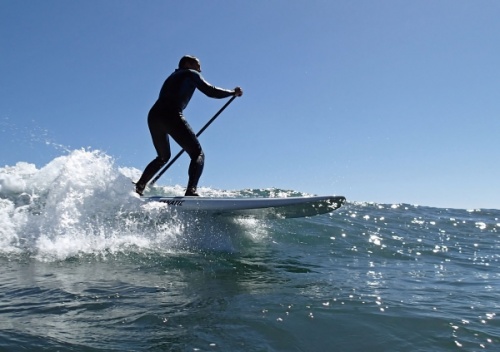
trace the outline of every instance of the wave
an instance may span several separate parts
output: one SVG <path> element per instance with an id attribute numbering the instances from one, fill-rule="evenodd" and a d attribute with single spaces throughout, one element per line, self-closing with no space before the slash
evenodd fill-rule
<path id="1" fill-rule="evenodd" d="M 157 202 L 144 202 L 134 193 L 132 181 L 139 179 L 140 173 L 137 169 L 117 166 L 111 157 L 102 152 L 82 149 L 57 157 L 40 169 L 26 161 L 0 168 L 0 255 L 15 258 L 33 258 L 43 261 L 55 261 L 89 256 L 105 259 L 124 254 L 138 253 L 142 255 L 200 251 L 237 252 L 247 247 L 248 243 L 272 242 L 274 237 L 284 241 L 314 242 L 333 241 L 345 243 L 351 251 L 364 247 L 383 249 L 379 254 L 385 256 L 384 248 L 392 248 L 390 253 L 399 257 L 415 258 L 420 249 L 444 252 L 453 236 L 464 236 L 463 231 L 475 236 L 486 233 L 496 234 L 500 226 L 500 212 L 492 210 L 465 210 L 432 208 L 406 204 L 386 204 L 350 202 L 334 213 L 311 218 L 276 221 L 222 217 L 182 212 Z M 206 196 L 249 197 L 284 197 L 309 195 L 302 192 L 272 188 L 264 189 L 222 190 L 201 187 L 200 192 Z M 185 188 L 178 186 L 155 186 L 147 191 L 151 195 L 182 196 Z"/>
<path id="2" fill-rule="evenodd" d="M 183 213 L 160 203 L 153 202 L 145 203 L 133 191 L 132 181 L 139 179 L 140 171 L 136 169 L 116 166 L 114 160 L 101 151 L 73 150 L 68 155 L 57 157 L 39 170 L 35 165 L 25 162 L 19 162 L 14 166 L 8 166 L 0 169 L 0 253 L 4 255 L 25 255 L 46 261 L 60 260 L 89 254 L 104 257 L 130 251 L 151 252 L 163 252 L 189 250 L 203 250 L 236 251 L 235 238 L 260 238 L 266 235 L 266 226 L 264 222 L 250 219 L 213 218 L 207 215 Z M 246 190 L 236 191 L 201 188 L 202 195 L 209 196 L 245 197 L 283 197 L 306 195 L 299 192 L 274 189 Z M 171 196 L 181 196 L 185 192 L 182 186 L 155 186 L 145 194 Z"/>

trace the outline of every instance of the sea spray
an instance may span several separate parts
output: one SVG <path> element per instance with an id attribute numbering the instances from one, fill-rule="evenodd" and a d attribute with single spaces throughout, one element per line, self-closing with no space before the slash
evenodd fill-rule
<path id="1" fill-rule="evenodd" d="M 216 250 L 228 252 L 236 250 L 234 243 L 243 240 L 234 235 L 244 232 L 261 236 L 265 231 L 254 222 L 232 219 L 213 218 L 206 214 L 189 214 L 160 203 L 142 201 L 133 191 L 132 181 L 141 174 L 137 169 L 117 167 L 111 157 L 99 151 L 90 151 L 81 149 L 56 158 L 39 170 L 34 164 L 23 162 L 0 169 L 0 249 L 4 254 L 23 252 L 44 261 L 62 260 L 80 255 L 96 255 L 102 257 L 130 251 Z M 161 195 L 182 195 L 183 189 L 179 186 L 169 187 L 156 186 L 149 191 Z M 209 190 L 213 195 L 230 194 L 230 191 Z"/>

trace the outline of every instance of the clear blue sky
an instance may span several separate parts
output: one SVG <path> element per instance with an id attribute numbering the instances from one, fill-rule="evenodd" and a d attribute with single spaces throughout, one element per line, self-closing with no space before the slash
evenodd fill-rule
<path id="1" fill-rule="evenodd" d="M 26 161 L 41 167 L 68 149 L 90 148 L 101 150 L 115 159 L 118 166 L 142 169 L 155 156 L 146 123 L 147 112 L 155 100 L 163 82 L 185 53 L 200 57 L 204 76 L 210 83 L 225 88 L 242 87 L 245 95 L 233 102 L 200 139 L 207 156 L 200 186 L 228 189 L 277 187 L 318 194 L 344 195 L 350 200 L 465 208 L 500 208 L 500 1 L 426 0 L 336 1 L 328 0 L 196 1 L 60 0 L 32 1 L 0 0 L 0 167 Z M 184 114 L 197 131 L 225 102 L 208 98 L 197 91 Z M 160 184 L 186 184 L 187 158 L 182 158 L 160 179 Z"/>

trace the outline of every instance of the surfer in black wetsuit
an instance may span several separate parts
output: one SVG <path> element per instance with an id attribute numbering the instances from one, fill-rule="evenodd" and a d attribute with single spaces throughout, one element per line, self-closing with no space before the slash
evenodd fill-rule
<path id="1" fill-rule="evenodd" d="M 191 160 L 188 172 L 189 178 L 185 196 L 199 196 L 196 192 L 198 182 L 203 170 L 204 162 L 204 154 L 198 139 L 183 115 L 183 111 L 188 104 L 196 88 L 209 97 L 216 98 L 225 98 L 233 95 L 240 96 L 244 93 L 239 86 L 232 90 L 226 90 L 211 85 L 201 77 L 201 66 L 199 60 L 195 57 L 186 55 L 179 61 L 179 66 L 165 81 L 160 91 L 159 97 L 148 114 L 148 125 L 156 151 L 158 156 L 148 164 L 136 185 L 136 192 L 141 196 L 147 184 L 151 179 L 168 161 L 171 155 L 169 137 L 170 135 L 189 155 Z"/>

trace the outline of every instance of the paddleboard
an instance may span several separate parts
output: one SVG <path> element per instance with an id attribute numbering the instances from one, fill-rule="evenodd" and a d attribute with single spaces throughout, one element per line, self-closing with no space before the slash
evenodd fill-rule
<path id="1" fill-rule="evenodd" d="M 331 212 L 342 206 L 346 200 L 344 196 L 321 196 L 299 197 L 275 198 L 240 198 L 218 197 L 175 197 L 152 196 L 148 197 L 141 197 L 144 201 L 151 202 L 160 202 L 166 204 L 170 207 L 183 211 L 190 211 L 207 212 L 216 215 L 238 216 L 255 218 L 276 219 L 307 217 L 323 214 Z"/>

